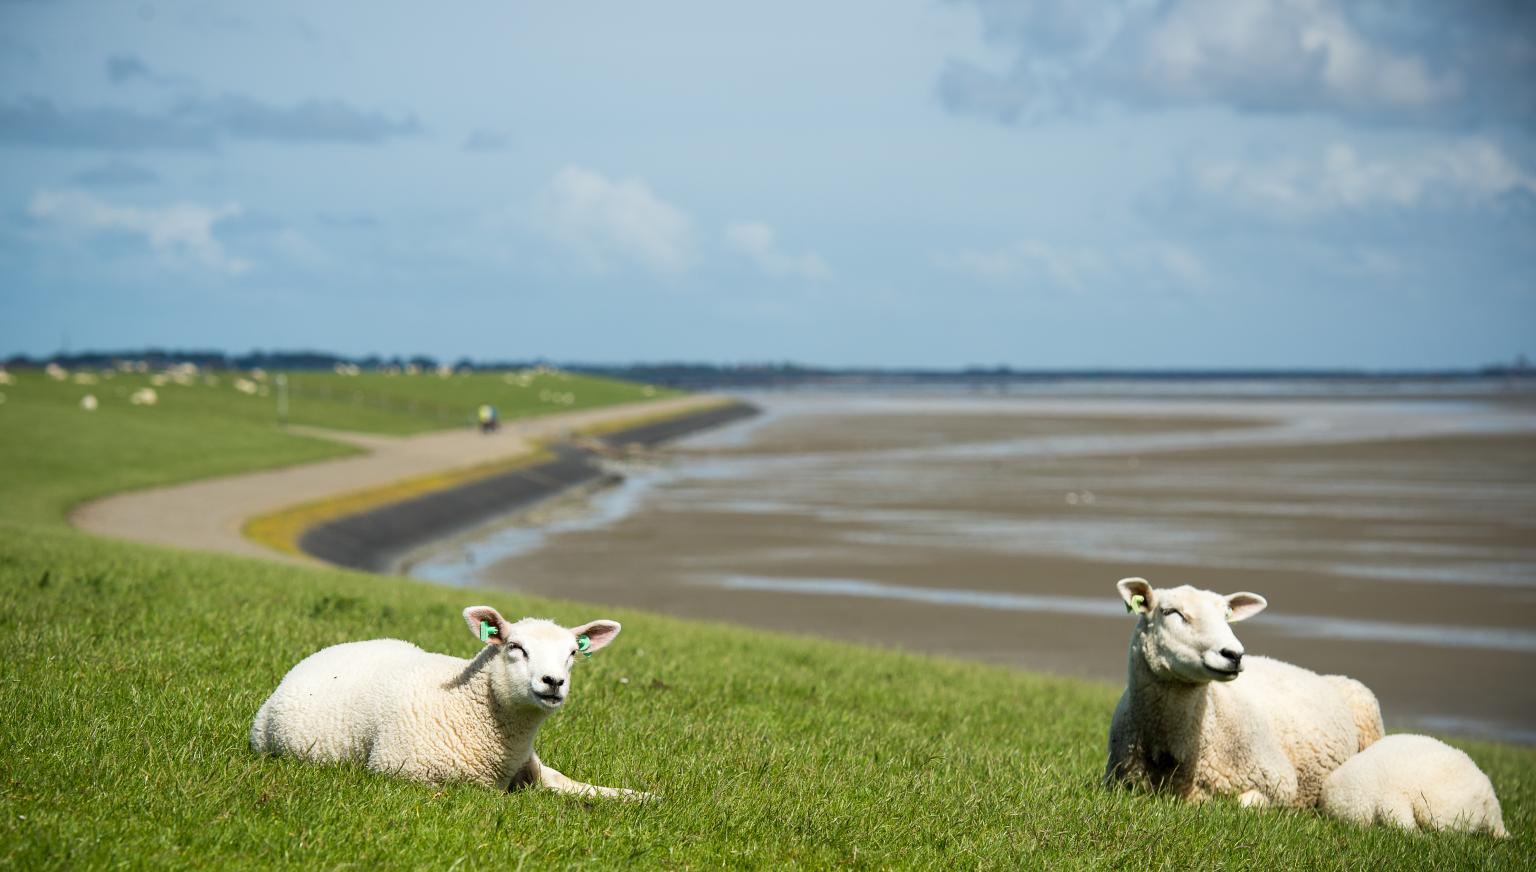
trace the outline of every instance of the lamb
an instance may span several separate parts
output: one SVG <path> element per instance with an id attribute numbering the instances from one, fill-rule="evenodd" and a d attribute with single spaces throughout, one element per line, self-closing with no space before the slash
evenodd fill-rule
<path id="1" fill-rule="evenodd" d="M 1217 795 L 1236 795 L 1244 806 L 1310 807 L 1318 803 L 1325 778 L 1346 760 L 1377 740 L 1384 733 L 1376 697 L 1363 684 L 1343 676 L 1323 675 L 1273 659 L 1246 656 L 1228 623 L 1250 618 L 1268 606 L 1264 597 L 1246 591 L 1225 596 L 1187 586 L 1156 590 L 1143 578 L 1126 578 L 1116 585 L 1129 610 L 1139 615 L 1130 643 L 1128 685 L 1113 715 L 1104 781 L 1170 793 L 1196 803 Z"/>
<path id="2" fill-rule="evenodd" d="M 1365 825 L 1377 822 L 1394 824 L 1405 829 L 1446 829 L 1489 833 L 1505 839 L 1509 835 L 1503 823 L 1501 809 L 1490 780 L 1465 753 L 1430 737 L 1410 734 L 1387 736 L 1347 761 L 1325 779 L 1320 806 L 1326 814 Z"/>
<path id="3" fill-rule="evenodd" d="M 360 761 L 370 769 L 432 782 L 463 780 L 502 790 L 538 785 L 567 794 L 645 799 L 648 793 L 581 783 L 541 763 L 532 746 L 541 722 L 563 705 L 570 690 L 570 669 L 578 652 L 589 655 L 611 643 L 622 627 L 617 621 L 598 620 L 568 629 L 547 620 L 526 618 L 510 624 L 491 606 L 473 606 L 462 611 L 466 623 L 486 645 L 472 661 L 430 652 L 401 640 L 383 639 L 335 645 L 310 655 L 290 670 L 256 714 L 249 737 L 252 750 L 318 762 Z"/>

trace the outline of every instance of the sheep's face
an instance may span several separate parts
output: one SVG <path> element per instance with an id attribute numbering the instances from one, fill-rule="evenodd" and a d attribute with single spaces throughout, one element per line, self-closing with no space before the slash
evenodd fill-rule
<path id="1" fill-rule="evenodd" d="M 1133 654 L 1140 656 L 1157 678 L 1192 683 L 1233 680 L 1241 673 L 1244 649 L 1229 625 L 1258 613 L 1268 604 L 1262 596 L 1246 592 L 1224 595 L 1187 586 L 1154 590 L 1144 579 L 1128 578 L 1118 583 L 1122 598 L 1139 619 L 1131 641 Z"/>
<path id="2" fill-rule="evenodd" d="M 502 666 L 499 694 L 504 702 L 551 711 L 561 706 L 570 690 L 572 668 L 579 655 L 593 652 L 607 645 L 620 631 L 618 622 L 599 620 L 568 629 L 548 620 L 527 618 L 509 624 L 491 607 L 479 606 L 466 609 L 463 616 L 479 637 L 485 631 L 484 643 L 495 649 L 494 655 Z"/>

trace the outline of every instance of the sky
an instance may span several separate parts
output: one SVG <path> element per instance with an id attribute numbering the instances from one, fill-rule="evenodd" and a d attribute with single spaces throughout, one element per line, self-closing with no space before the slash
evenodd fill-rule
<path id="1" fill-rule="evenodd" d="M 621 363 L 635 361 L 795 362 L 827 366 L 1083 368 L 1456 368 L 1536 356 L 1536 10 L 1518 2 L 842 0 L 838 2 L 455 2 L 451 4 L 0 0 L 0 355 L 154 346 Z"/>

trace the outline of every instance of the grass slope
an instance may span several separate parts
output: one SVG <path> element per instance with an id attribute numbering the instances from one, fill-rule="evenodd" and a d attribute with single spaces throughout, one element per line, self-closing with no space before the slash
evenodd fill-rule
<path id="1" fill-rule="evenodd" d="M 550 371 L 482 372 L 448 376 L 363 374 L 356 376 L 308 372 L 287 374 L 290 385 L 289 422 L 294 424 L 384 434 L 406 434 L 469 425 L 482 402 L 496 406 L 503 421 L 548 413 L 583 409 L 678 395 L 678 391 L 629 382 Z M 0 384 L 0 423 L 44 406 L 79 412 L 78 402 L 88 393 L 100 400 L 99 412 L 169 413 L 175 416 L 193 416 L 251 428 L 270 428 L 277 421 L 277 399 L 271 378 L 255 385 L 261 393 L 245 394 L 234 386 L 246 374 L 221 372 L 199 374 L 190 384 L 151 383 L 152 374 L 85 372 L 97 381 L 91 385 L 55 380 L 36 370 L 11 371 L 12 385 Z M 128 403 L 133 391 L 153 385 L 160 401 L 153 407 L 135 407 Z M 192 438 L 207 421 L 187 421 L 186 438 Z"/>
<path id="2" fill-rule="evenodd" d="M 0 436 L 11 453 L 0 471 L 0 865 L 15 868 L 109 867 L 602 868 L 621 867 L 1344 868 L 1529 868 L 1536 859 L 1536 752 L 1505 746 L 1463 743 L 1497 784 L 1514 839 L 1406 835 L 1382 828 L 1360 830 L 1303 812 L 1248 812 L 1226 801 L 1198 807 L 1099 787 L 1105 727 L 1117 689 L 989 667 L 600 608 L 94 539 L 65 527 L 62 513 L 72 498 L 149 480 L 202 474 L 213 461 L 227 468 L 287 462 L 313 447 L 274 431 L 208 429 L 178 436 L 171 416 L 103 429 L 10 403 L 0 408 Z M 606 615 L 626 624 L 620 642 L 578 666 L 571 705 L 548 722 L 538 744 L 545 761 L 582 780 L 653 790 L 665 798 L 653 804 L 590 803 L 536 791 L 506 795 L 467 786 L 432 787 L 369 773 L 354 766 L 314 766 L 256 756 L 245 747 L 250 717 L 288 667 L 315 649 L 344 640 L 391 636 L 467 657 L 476 647 L 457 612 L 471 602 L 490 602 L 508 614 L 540 613 L 569 623 Z M 184 450 L 163 452 L 145 441 L 169 439 Z"/>
<path id="3" fill-rule="evenodd" d="M 154 407 L 134 406 L 114 394 L 119 381 L 130 392 L 145 385 L 144 377 L 122 377 L 106 384 L 87 387 L 60 383 L 36 373 L 15 375 L 16 384 L 0 386 L 5 399 L 0 411 L 0 520 L 61 525 L 67 509 L 79 503 L 114 492 L 347 455 L 358 450 L 338 443 L 283 433 L 268 416 L 258 420 L 240 408 L 258 401 L 227 389 L 195 387 L 158 387 L 163 400 Z M 82 411 L 78 402 L 88 392 L 101 399 L 97 411 Z"/>

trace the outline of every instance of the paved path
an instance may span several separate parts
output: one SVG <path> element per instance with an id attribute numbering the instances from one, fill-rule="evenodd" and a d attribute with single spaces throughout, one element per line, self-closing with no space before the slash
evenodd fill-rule
<path id="1" fill-rule="evenodd" d="M 692 395 L 678 398 L 617 405 L 510 422 L 497 434 L 483 435 L 472 428 L 402 437 L 291 427 L 289 432 L 348 443 L 367 450 L 364 455 L 119 494 L 77 507 L 70 515 L 71 524 L 90 533 L 149 543 L 312 564 L 312 559 L 277 552 L 244 537 L 240 531 L 248 519 L 296 505 L 423 475 L 515 458 L 532 450 L 537 442 L 557 438 L 574 429 L 650 414 L 685 411 L 720 402 L 720 396 Z"/>

